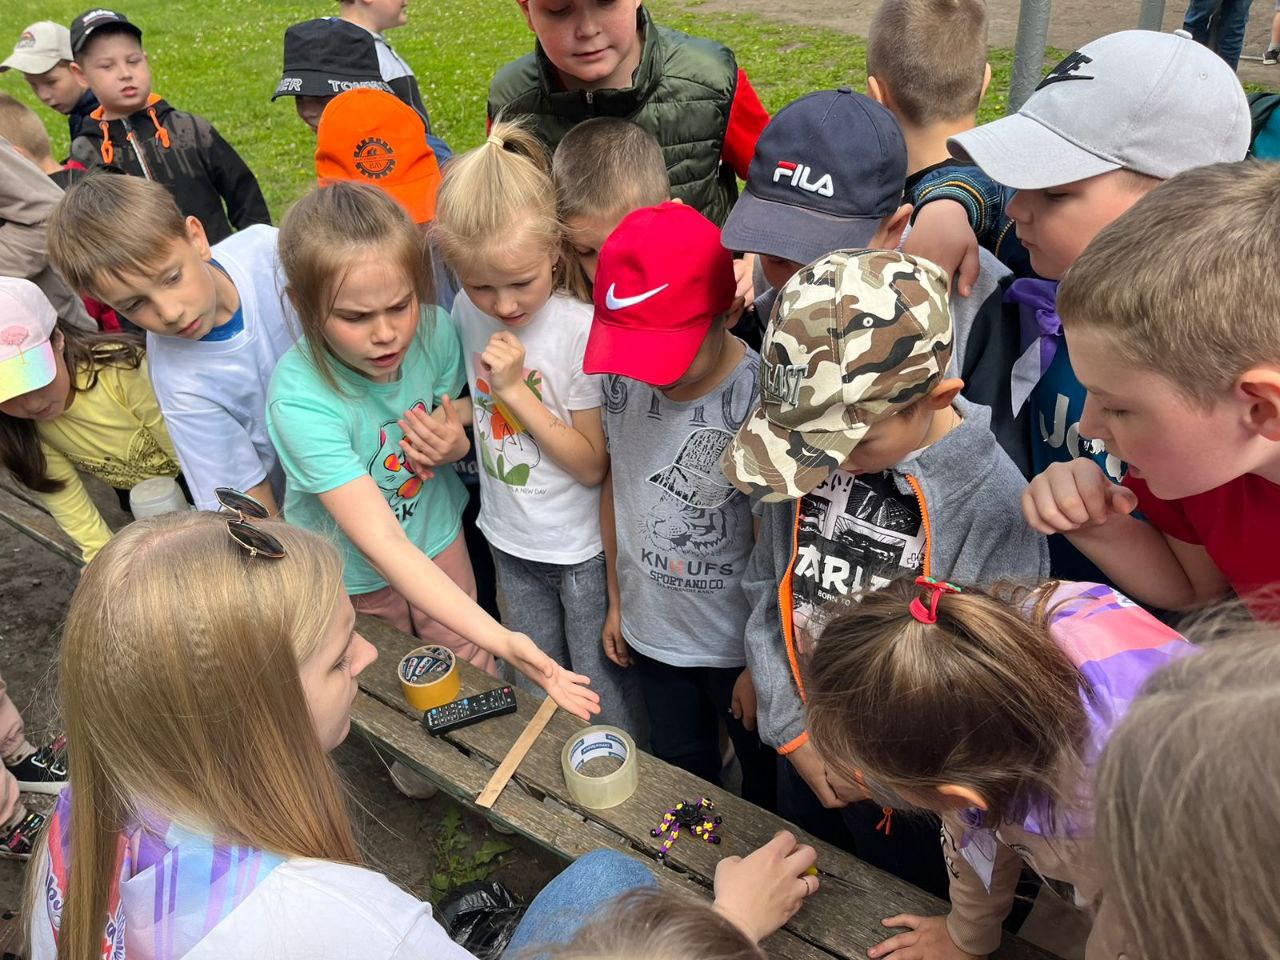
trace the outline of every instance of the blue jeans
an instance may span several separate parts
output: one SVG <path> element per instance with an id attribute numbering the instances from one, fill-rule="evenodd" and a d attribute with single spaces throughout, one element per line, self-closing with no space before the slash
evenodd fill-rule
<path id="1" fill-rule="evenodd" d="M 635 738 L 638 748 L 647 750 L 648 732 L 639 685 L 632 671 L 617 667 L 603 652 L 602 632 L 607 611 L 607 583 L 603 553 L 577 564 L 563 565 L 523 559 L 493 548 L 503 626 L 529 636 L 537 646 L 563 667 L 588 676 L 601 701 L 601 712 L 595 722 L 616 725 Z M 510 680 L 524 689 L 536 689 L 524 675 L 513 671 Z"/>
<path id="2" fill-rule="evenodd" d="M 1216 14 L 1218 20 L 1216 52 L 1233 70 L 1237 68 L 1242 50 L 1252 0 L 1191 0 L 1184 18 L 1184 29 L 1191 33 L 1193 39 L 1202 44 L 1209 45 L 1210 35 L 1210 22 Z"/>
<path id="3" fill-rule="evenodd" d="M 521 920 L 503 957 L 514 958 L 530 948 L 548 947 L 568 943 L 586 921 L 595 919 L 601 907 L 608 901 L 632 889 L 657 886 L 656 878 L 644 864 L 614 850 L 600 849 L 580 857 L 560 874 L 538 894 Z"/>

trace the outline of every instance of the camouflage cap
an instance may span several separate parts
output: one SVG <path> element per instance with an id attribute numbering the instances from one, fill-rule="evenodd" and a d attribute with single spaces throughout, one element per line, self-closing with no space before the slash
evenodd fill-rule
<path id="1" fill-rule="evenodd" d="M 780 291 L 761 347 L 761 402 L 726 451 L 722 463 L 725 476 L 744 492 L 766 501 L 798 498 L 810 492 L 848 457 L 872 425 L 917 402 L 940 382 L 951 356 L 952 334 L 945 273 L 933 263 L 888 250 L 847 250 L 834 252 L 802 269 Z"/>

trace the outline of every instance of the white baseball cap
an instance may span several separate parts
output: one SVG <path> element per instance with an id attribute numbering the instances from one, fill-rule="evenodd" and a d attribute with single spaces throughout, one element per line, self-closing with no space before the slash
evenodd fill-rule
<path id="1" fill-rule="evenodd" d="M 54 68 L 59 62 L 72 60 L 69 28 L 51 21 L 39 21 L 25 28 L 15 46 L 11 55 L 0 64 L 0 73 L 13 68 L 28 74 L 42 74 Z"/>
<path id="2" fill-rule="evenodd" d="M 1017 113 L 948 138 L 948 148 L 955 158 L 974 161 L 994 181 L 1015 189 L 1040 189 L 1066 184 L 1122 168 L 1165 180 L 1196 166 L 1244 160 L 1250 142 L 1251 122 L 1248 101 L 1235 72 L 1214 53 L 1185 35 L 1131 29 L 1105 36 L 1080 48 L 1052 69 Z"/>
<path id="3" fill-rule="evenodd" d="M 56 311 L 41 289 L 32 282 L 19 278 L 0 277 L 0 403 L 45 386 L 53 381 L 57 371 L 55 358 L 50 342 L 56 323 Z"/>

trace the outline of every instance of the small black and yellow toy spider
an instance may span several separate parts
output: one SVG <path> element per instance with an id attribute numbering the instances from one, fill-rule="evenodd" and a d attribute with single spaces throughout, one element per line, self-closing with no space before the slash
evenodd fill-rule
<path id="1" fill-rule="evenodd" d="M 714 802 L 702 796 L 697 802 L 682 801 L 667 810 L 658 828 L 650 830 L 651 836 L 656 838 L 665 834 L 657 857 L 658 861 L 664 861 L 671 848 L 678 839 L 682 828 L 691 829 L 695 836 L 707 843 L 717 845 L 721 843 L 721 837 L 714 832 L 722 822 L 722 817 L 711 813 L 715 808 Z"/>

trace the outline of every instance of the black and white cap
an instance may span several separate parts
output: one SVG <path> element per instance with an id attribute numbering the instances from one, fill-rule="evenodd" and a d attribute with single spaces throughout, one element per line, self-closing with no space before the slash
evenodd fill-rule
<path id="1" fill-rule="evenodd" d="M 290 25 L 285 32 L 283 74 L 272 97 L 273 101 L 283 96 L 333 97 L 348 90 L 369 88 L 391 93 L 393 89 L 382 79 L 376 45 L 372 34 L 358 25 L 336 18 L 318 18 Z"/>
<path id="2" fill-rule="evenodd" d="M 73 54 L 79 54 L 92 35 L 107 28 L 130 33 L 140 41 L 142 37 L 142 31 L 138 26 L 130 22 L 124 14 L 104 8 L 95 8 L 84 12 L 73 21 L 70 27 L 70 45 Z"/>

